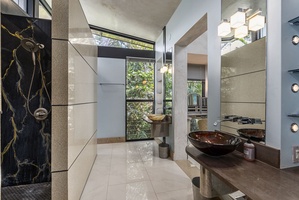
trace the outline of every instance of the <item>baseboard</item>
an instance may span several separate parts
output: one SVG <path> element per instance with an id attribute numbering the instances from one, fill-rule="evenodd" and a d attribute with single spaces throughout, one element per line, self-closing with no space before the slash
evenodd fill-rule
<path id="1" fill-rule="evenodd" d="M 97 144 L 101 144 L 112 143 L 119 143 L 126 142 L 126 141 L 125 137 L 114 137 L 112 138 L 97 138 Z"/>

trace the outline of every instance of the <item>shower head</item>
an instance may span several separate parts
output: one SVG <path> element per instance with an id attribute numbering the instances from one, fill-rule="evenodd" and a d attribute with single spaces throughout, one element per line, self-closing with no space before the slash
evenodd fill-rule
<path id="1" fill-rule="evenodd" d="M 31 39 L 25 38 L 21 40 L 21 44 L 24 49 L 30 52 L 37 52 L 39 49 L 43 49 L 44 47 L 44 45 L 42 44 L 37 43 Z"/>

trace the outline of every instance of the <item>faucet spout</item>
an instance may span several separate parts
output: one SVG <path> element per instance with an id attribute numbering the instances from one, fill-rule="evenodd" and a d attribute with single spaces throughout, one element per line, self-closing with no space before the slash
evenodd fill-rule
<path id="1" fill-rule="evenodd" d="M 262 120 L 257 118 L 251 118 L 245 117 L 234 115 L 228 115 L 223 117 L 225 118 L 221 120 L 216 120 L 213 125 L 216 126 L 220 123 L 224 121 L 238 122 L 238 124 L 262 124 Z"/>

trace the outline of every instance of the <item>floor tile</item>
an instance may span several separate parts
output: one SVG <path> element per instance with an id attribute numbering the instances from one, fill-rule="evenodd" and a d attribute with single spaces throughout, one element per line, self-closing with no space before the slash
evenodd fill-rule
<path id="1" fill-rule="evenodd" d="M 165 179 L 167 180 L 163 180 L 151 181 L 155 192 L 157 193 L 168 192 L 174 191 L 182 189 L 186 189 L 191 187 L 191 182 L 190 180 L 178 181 L 180 180 L 175 180 Z"/>
<path id="2" fill-rule="evenodd" d="M 108 200 L 157 200 L 157 198 L 150 181 L 145 181 L 141 182 L 138 182 L 126 184 L 117 185 L 113 186 L 109 186 L 108 190 L 107 199 Z"/>
<path id="3" fill-rule="evenodd" d="M 193 192 L 191 188 L 187 188 L 189 189 L 178 190 L 169 192 L 159 193 L 157 194 L 158 200 L 193 200 Z"/>
<path id="4" fill-rule="evenodd" d="M 169 159 L 163 159 L 159 158 L 158 149 L 158 145 L 156 141 L 142 141 L 138 142 L 117 143 L 109 144 L 101 144 L 97 145 L 97 157 L 82 195 L 81 200 L 193 200 L 191 180 L 184 172 L 188 165 L 183 161 L 179 163 L 181 168 L 173 161 Z"/>
<path id="5" fill-rule="evenodd" d="M 128 163 L 115 165 L 111 165 L 110 171 L 109 174 L 110 174 L 109 179 L 109 185 L 114 185 L 118 184 L 134 182 L 141 181 L 149 180 L 149 178 L 146 170 L 145 169 L 143 162 L 137 162 L 133 163 Z"/>

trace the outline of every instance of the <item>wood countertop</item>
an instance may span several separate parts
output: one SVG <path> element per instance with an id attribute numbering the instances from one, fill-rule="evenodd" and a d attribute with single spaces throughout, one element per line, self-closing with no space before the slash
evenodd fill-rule
<path id="1" fill-rule="evenodd" d="M 257 160 L 253 162 L 247 161 L 243 158 L 243 154 L 239 152 L 235 151 L 233 153 L 219 157 L 212 157 L 204 154 L 194 147 L 188 146 L 186 148 L 186 153 L 217 177 L 234 188 L 239 190 L 252 200 L 299 200 L 299 167 L 284 170 L 275 168 Z"/>

